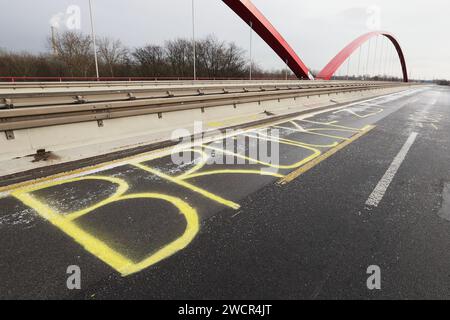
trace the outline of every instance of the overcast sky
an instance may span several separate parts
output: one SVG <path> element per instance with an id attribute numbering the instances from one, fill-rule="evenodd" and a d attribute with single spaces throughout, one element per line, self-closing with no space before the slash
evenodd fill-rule
<path id="1" fill-rule="evenodd" d="M 259 8 L 281 33 L 308 66 L 313 69 L 320 69 L 340 50 L 353 39 L 370 30 L 371 23 L 377 20 L 373 8 L 380 8 L 380 28 L 394 33 L 400 41 L 405 53 L 408 64 L 414 77 L 438 78 L 450 78 L 450 43 L 449 39 L 450 21 L 450 1 L 446 0 L 274 0 L 253 0 L 254 4 Z M 178 37 L 191 37 L 191 0 L 93 0 L 96 26 L 98 35 L 120 38 L 127 46 L 136 47 L 148 43 L 161 44 L 166 40 Z M 65 13 L 70 4 L 81 8 L 81 28 L 85 33 L 90 31 L 88 4 L 88 0 L 0 0 L 0 47 L 12 50 L 37 52 L 47 50 L 45 38 L 50 34 L 50 21 L 59 13 Z M 249 29 L 221 0 L 196 0 L 196 27 L 199 38 L 213 33 L 221 40 L 233 41 L 245 49 L 249 49 Z M 254 58 L 264 69 L 283 68 L 283 64 L 265 43 L 257 37 L 254 42 Z M 375 40 L 372 44 L 372 50 L 375 45 Z"/>

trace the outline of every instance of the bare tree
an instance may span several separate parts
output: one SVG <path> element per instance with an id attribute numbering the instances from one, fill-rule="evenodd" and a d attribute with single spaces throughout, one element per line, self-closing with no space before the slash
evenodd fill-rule
<path id="1" fill-rule="evenodd" d="M 66 65 L 71 76 L 82 76 L 86 77 L 93 64 L 92 42 L 90 36 L 84 35 L 80 33 L 69 31 L 60 34 L 56 34 L 54 39 L 49 38 L 49 43 L 54 49 L 59 60 Z"/>
<path id="2" fill-rule="evenodd" d="M 120 40 L 113 40 L 109 38 L 105 37 L 99 40 L 98 46 L 98 50 L 100 61 L 106 65 L 109 71 L 111 77 L 115 77 L 115 66 L 126 64 L 128 60 L 128 49 L 124 46 Z"/>
<path id="3" fill-rule="evenodd" d="M 0 50 L 0 75 L 19 76 L 40 76 L 44 77 L 55 76 L 61 76 L 61 74 L 64 70 L 63 66 L 51 56 L 44 54 L 35 55 L 30 53 L 12 53 Z"/>
<path id="4" fill-rule="evenodd" d="M 203 76 L 214 77 L 222 77 L 243 76 L 245 73 L 247 63 L 244 57 L 244 50 L 240 49 L 233 43 L 228 43 L 219 41 L 214 37 L 209 35 L 206 39 L 199 41 L 197 58 L 199 62 L 199 71 Z"/>
<path id="5" fill-rule="evenodd" d="M 163 76 L 169 74 L 166 51 L 163 47 L 154 45 L 148 45 L 142 48 L 138 48 L 133 52 L 133 56 L 136 60 L 143 76 Z"/>
<path id="6" fill-rule="evenodd" d="M 237 46 L 235 43 L 229 43 L 224 55 L 223 64 L 223 71 L 226 76 L 243 76 L 246 72 L 246 68 L 247 62 L 245 56 L 245 51 Z"/>
<path id="7" fill-rule="evenodd" d="M 202 40 L 197 41 L 196 45 L 197 47 L 196 54 L 198 75 L 202 77 L 239 77 L 245 75 L 246 65 L 245 52 L 233 43 L 229 43 L 218 41 L 214 36 L 210 36 Z M 181 76 L 191 76 L 193 72 L 193 52 L 192 41 L 185 39 L 179 39 L 166 42 L 167 60 L 171 67 L 173 74 Z"/>
<path id="8" fill-rule="evenodd" d="M 185 39 L 175 39 L 177 40 L 167 41 L 165 47 L 166 47 L 167 57 L 168 62 L 170 65 L 172 70 L 172 74 L 179 76 L 185 77 L 193 75 L 193 50 L 192 41 Z"/>
<path id="9" fill-rule="evenodd" d="M 104 38 L 99 40 L 99 48 L 100 66 L 104 74 L 108 73 L 112 76 L 132 77 L 137 76 L 149 76 L 160 77 L 164 76 L 187 77 L 193 77 L 193 52 L 192 41 L 188 39 L 178 39 L 166 42 L 164 46 L 150 45 L 135 49 L 130 55 L 127 48 L 118 40 Z M 18 53 L 9 52 L 0 48 L 0 74 L 14 76 L 74 76 L 85 77 L 95 74 L 92 40 L 89 36 L 74 32 L 65 32 L 48 38 L 50 52 L 46 54 Z M 222 78 L 247 77 L 249 69 L 248 60 L 244 51 L 235 44 L 221 41 L 212 36 L 197 41 L 197 73 L 199 77 Z M 268 72 L 254 64 L 252 69 L 255 76 L 265 77 L 286 78 L 286 70 L 275 70 Z"/>

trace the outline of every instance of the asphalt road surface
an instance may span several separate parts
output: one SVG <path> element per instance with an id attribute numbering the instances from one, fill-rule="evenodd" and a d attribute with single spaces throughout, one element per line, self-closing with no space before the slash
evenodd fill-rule
<path id="1" fill-rule="evenodd" d="M 0 193 L 0 298 L 67 299 L 381 299 L 450 299 L 450 90 L 442 87 L 426 87 L 373 99 L 322 113 L 288 120 L 229 134 L 225 137 L 185 144 L 175 153 L 168 149 L 123 159 L 37 184 L 25 185 Z M 67 285 L 67 267 L 79 266 L 81 273 L 81 290 L 68 290 Z M 368 290 L 367 283 L 369 266 L 378 266 L 381 273 L 381 290 Z"/>

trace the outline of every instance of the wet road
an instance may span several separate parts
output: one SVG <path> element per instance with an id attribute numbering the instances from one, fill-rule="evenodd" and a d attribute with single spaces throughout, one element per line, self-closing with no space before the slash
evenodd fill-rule
<path id="1" fill-rule="evenodd" d="M 182 145 L 175 153 L 168 149 L 123 159 L 81 172 L 74 172 L 64 177 L 3 192 L 0 199 L 0 298 L 75 298 L 222 299 L 409 298 L 450 298 L 450 206 L 448 193 L 450 180 L 450 90 L 438 86 L 404 92 L 353 104 L 320 114 L 286 120 L 208 140 L 197 140 Z M 81 291 L 71 291 L 66 288 L 67 268 L 72 264 L 81 268 L 82 286 Z M 372 264 L 381 268 L 382 290 L 367 290 L 367 269 Z"/>

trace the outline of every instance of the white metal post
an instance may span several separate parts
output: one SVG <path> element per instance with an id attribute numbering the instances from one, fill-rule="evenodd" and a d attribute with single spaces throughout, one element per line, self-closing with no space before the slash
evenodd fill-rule
<path id="1" fill-rule="evenodd" d="M 288 71 L 289 73 L 288 68 L 289 68 L 288 65 L 288 61 L 286 58 L 285 63 L 285 79 L 287 82 L 288 78 Z"/>
<path id="2" fill-rule="evenodd" d="M 347 82 L 349 80 L 350 66 L 351 58 L 351 54 L 347 60 L 347 74 L 346 78 Z"/>
<path id="3" fill-rule="evenodd" d="M 249 79 L 252 80 L 252 67 L 253 63 L 252 48 L 253 29 L 253 24 L 251 20 L 249 23 L 250 27 L 250 50 L 249 48 L 250 58 L 249 75 Z"/>
<path id="4" fill-rule="evenodd" d="M 370 62 L 370 55 L 371 43 L 371 39 L 369 39 L 368 44 L 367 60 L 366 71 L 367 76 L 368 74 L 369 80 L 370 78 L 369 68 Z"/>
<path id="5" fill-rule="evenodd" d="M 375 47 L 374 62 L 374 66 L 373 69 L 374 73 L 376 73 L 377 67 L 377 58 L 378 44 L 378 40 L 379 36 L 377 34 L 376 38 Z M 377 76 L 377 74 L 374 75 Z"/>
<path id="6" fill-rule="evenodd" d="M 386 38 L 385 41 L 385 56 L 386 56 L 384 60 L 385 60 L 383 66 L 383 73 L 385 76 L 386 79 L 387 77 L 387 68 L 388 64 L 389 50 L 390 49 L 389 44 L 389 42 Z"/>
<path id="7" fill-rule="evenodd" d="M 393 78 L 395 78 L 394 74 L 395 72 L 395 61 L 396 55 L 395 57 L 396 51 L 396 49 L 393 45 L 391 48 L 392 55 L 391 53 L 391 60 L 392 58 L 390 65 L 390 73 Z"/>
<path id="8" fill-rule="evenodd" d="M 362 48 L 362 44 L 359 48 L 359 53 L 358 64 L 358 68 L 357 73 L 359 79 L 360 76 L 360 72 L 361 58 Z"/>
<path id="9" fill-rule="evenodd" d="M 195 28 L 195 0 L 192 0 L 192 36 L 193 54 L 193 76 L 194 82 L 197 78 L 196 63 L 196 47 Z"/>
<path id="10" fill-rule="evenodd" d="M 93 15 L 92 2 L 93 1 L 89 0 L 90 18 L 91 24 L 92 40 L 93 38 L 94 55 L 95 61 L 96 73 L 97 81 L 99 78 L 99 70 L 97 52 L 96 40 L 95 31 Z"/>

